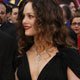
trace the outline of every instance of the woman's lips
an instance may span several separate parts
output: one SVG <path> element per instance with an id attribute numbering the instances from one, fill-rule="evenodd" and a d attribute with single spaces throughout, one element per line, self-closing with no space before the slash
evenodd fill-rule
<path id="1" fill-rule="evenodd" d="M 24 26 L 25 28 L 25 30 L 27 30 L 31 28 L 31 26 Z"/>
<path id="2" fill-rule="evenodd" d="M 77 31 L 79 31 L 79 29 L 74 29 Z"/>

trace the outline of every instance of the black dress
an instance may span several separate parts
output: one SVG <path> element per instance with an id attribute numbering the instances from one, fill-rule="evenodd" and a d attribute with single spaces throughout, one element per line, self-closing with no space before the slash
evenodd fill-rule
<path id="1" fill-rule="evenodd" d="M 59 47 L 59 52 L 47 63 L 40 73 L 37 80 L 67 80 L 67 67 L 71 67 L 70 68 L 76 75 L 76 76 L 80 78 L 80 56 L 79 56 L 77 51 L 74 49 L 68 48 L 60 49 Z M 20 62 L 18 68 L 17 77 L 18 75 L 19 80 L 33 80 L 31 78 L 29 66 L 28 59 L 25 53 L 24 55 L 21 59 L 20 57 Z"/>

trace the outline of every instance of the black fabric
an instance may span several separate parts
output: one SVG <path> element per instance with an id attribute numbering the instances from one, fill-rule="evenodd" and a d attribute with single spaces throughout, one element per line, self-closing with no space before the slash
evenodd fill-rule
<path id="1" fill-rule="evenodd" d="M 13 56 L 16 50 L 15 48 L 16 42 L 12 37 L 6 34 L 0 30 L 0 80 L 14 80 L 14 76 L 13 63 Z"/>
<path id="2" fill-rule="evenodd" d="M 77 51 L 75 49 L 67 48 L 59 48 L 58 47 L 59 51 L 56 55 L 57 56 L 55 56 L 47 63 L 45 67 L 44 67 L 39 75 L 37 80 L 67 80 L 67 67 L 70 67 L 72 71 L 76 74 L 76 76 L 80 78 L 80 56 L 79 56 Z M 20 59 L 21 61 L 21 62 L 18 67 L 18 72 L 17 73 L 19 80 L 33 80 L 31 78 L 29 66 L 28 59 L 25 53 L 24 52 L 24 56 Z"/>
<path id="3" fill-rule="evenodd" d="M 0 31 L 1 29 L 4 33 L 5 32 L 11 36 L 11 37 L 16 38 L 16 27 L 13 23 L 7 22 L 6 22 L 2 24 L 0 28 Z"/>
<path id="4" fill-rule="evenodd" d="M 77 34 L 70 28 L 72 27 L 68 27 L 68 28 L 70 31 L 70 36 L 75 43 L 75 46 L 77 46 Z"/>

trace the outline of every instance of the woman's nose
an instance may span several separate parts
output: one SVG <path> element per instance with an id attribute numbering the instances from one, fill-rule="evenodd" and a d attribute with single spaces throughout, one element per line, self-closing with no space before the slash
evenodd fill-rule
<path id="1" fill-rule="evenodd" d="M 28 21 L 27 17 L 24 17 L 23 22 L 22 20 L 23 25 L 28 23 Z"/>

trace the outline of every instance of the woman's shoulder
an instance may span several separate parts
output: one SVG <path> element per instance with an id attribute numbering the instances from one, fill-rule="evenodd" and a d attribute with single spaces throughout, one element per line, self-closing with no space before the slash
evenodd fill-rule
<path id="1" fill-rule="evenodd" d="M 68 63 L 74 63 L 74 61 L 76 65 L 76 62 L 80 63 L 80 58 L 78 50 L 74 48 L 59 48 L 59 51 L 62 58 L 64 60 Z"/>
<path id="2" fill-rule="evenodd" d="M 59 52 L 61 52 L 65 54 L 66 55 L 79 55 L 78 49 L 74 48 L 70 48 L 62 47 L 64 48 L 60 47 L 58 48 L 59 50 Z"/>
<path id="3" fill-rule="evenodd" d="M 80 57 L 77 49 L 73 48 L 59 48 L 59 50 L 61 54 L 61 58 L 62 60 L 67 66 L 68 67 L 80 78 Z"/>

